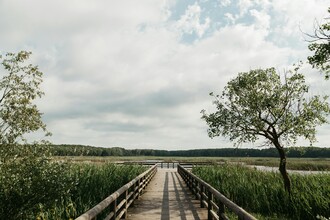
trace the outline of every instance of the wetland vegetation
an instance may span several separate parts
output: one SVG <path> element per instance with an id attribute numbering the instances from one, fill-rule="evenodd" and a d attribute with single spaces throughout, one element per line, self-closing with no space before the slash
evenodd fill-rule
<path id="1" fill-rule="evenodd" d="M 292 190 L 290 195 L 285 192 L 280 174 L 273 172 L 265 172 L 245 167 L 241 165 L 234 165 L 227 164 L 219 166 L 202 166 L 193 168 L 192 172 L 210 184 L 220 192 L 240 206 L 249 212 L 254 214 L 260 219 L 317 219 L 317 216 L 321 216 L 330 217 L 330 208 L 330 174 L 324 174 L 303 175 L 295 174 L 291 174 L 292 184 Z"/>

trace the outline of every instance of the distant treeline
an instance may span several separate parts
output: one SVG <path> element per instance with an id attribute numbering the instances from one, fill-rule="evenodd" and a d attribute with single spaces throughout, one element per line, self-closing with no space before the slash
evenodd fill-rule
<path id="1" fill-rule="evenodd" d="M 208 149 L 184 150 L 179 150 L 169 151 L 165 150 L 143 149 L 126 149 L 118 147 L 107 148 L 97 147 L 78 145 L 51 145 L 51 151 L 54 156 L 155 156 L 188 157 L 278 157 L 278 153 L 275 148 L 261 149 L 230 148 Z M 306 147 L 291 147 L 286 149 L 287 157 L 322 158 L 330 158 L 330 148 Z"/>

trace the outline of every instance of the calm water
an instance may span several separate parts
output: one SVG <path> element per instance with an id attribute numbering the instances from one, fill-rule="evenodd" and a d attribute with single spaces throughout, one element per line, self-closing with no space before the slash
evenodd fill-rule
<path id="1" fill-rule="evenodd" d="M 330 174 L 330 172 L 328 171 L 311 171 L 295 170 L 287 170 L 288 173 L 294 173 L 303 175 L 316 174 Z M 279 168 L 277 167 L 258 166 L 252 165 L 246 165 L 244 166 L 255 168 L 255 169 L 267 172 L 279 172 Z"/>

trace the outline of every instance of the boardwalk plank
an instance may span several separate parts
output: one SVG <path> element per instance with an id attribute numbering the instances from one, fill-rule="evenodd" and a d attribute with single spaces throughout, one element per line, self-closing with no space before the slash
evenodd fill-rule
<path id="1" fill-rule="evenodd" d="M 178 219 L 183 220 L 207 220 L 207 210 L 199 207 L 199 201 L 197 201 L 186 186 L 180 175 L 176 171 L 176 169 L 158 169 L 157 173 L 149 184 L 141 197 L 134 202 L 134 206 L 128 209 L 128 220 L 174 220 Z"/>

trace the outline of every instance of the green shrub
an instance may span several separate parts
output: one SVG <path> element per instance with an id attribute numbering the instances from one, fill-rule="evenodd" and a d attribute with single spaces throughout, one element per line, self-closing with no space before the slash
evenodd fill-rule
<path id="1" fill-rule="evenodd" d="M 74 177 L 70 174 L 70 170 L 68 164 L 50 161 L 47 157 L 31 153 L 28 148 L 24 149 L 27 156 L 8 157 L 0 162 L 0 219 L 27 219 L 39 210 L 39 206 L 41 205 L 46 209 L 54 206 L 64 198 L 70 195 L 70 191 L 74 186 Z"/>

